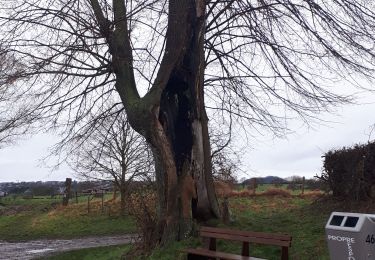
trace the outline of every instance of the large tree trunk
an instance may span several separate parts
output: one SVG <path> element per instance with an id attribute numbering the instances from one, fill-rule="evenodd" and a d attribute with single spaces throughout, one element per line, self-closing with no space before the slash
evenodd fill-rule
<path id="1" fill-rule="evenodd" d="M 159 204 L 159 209 L 158 213 L 159 219 L 158 227 L 159 231 L 157 234 L 162 243 L 186 237 L 191 229 L 192 225 L 192 220 L 203 221 L 219 217 L 219 210 L 213 186 L 207 125 L 207 120 L 204 113 L 197 113 L 196 107 L 191 104 L 204 101 L 199 95 L 190 95 L 189 92 L 194 92 L 194 89 L 188 88 L 179 93 L 169 92 L 164 93 L 163 102 L 174 102 L 175 106 L 172 110 L 170 106 L 165 107 L 161 106 L 159 117 L 155 122 L 156 126 L 151 140 L 156 166 L 156 179 L 158 188 Z M 198 97 L 198 100 L 191 100 L 190 97 Z M 204 112 L 203 107 L 199 112 Z"/>
<path id="2" fill-rule="evenodd" d="M 132 55 L 126 18 L 126 9 L 122 0 L 114 1 L 114 14 L 116 25 L 114 34 L 105 34 L 109 28 L 104 18 L 97 1 L 92 1 L 93 9 L 103 33 L 107 38 L 113 58 L 112 62 L 116 78 L 116 88 L 123 102 L 131 126 L 146 138 L 154 153 L 159 202 L 157 231 L 154 238 L 162 243 L 173 240 L 184 238 L 191 229 L 192 220 L 205 221 L 209 219 L 219 217 L 219 209 L 213 185 L 211 166 L 210 146 L 208 132 L 208 121 L 204 106 L 203 79 L 205 65 L 204 60 L 205 4 L 205 0 L 179 0 L 169 1 L 169 15 L 164 56 L 162 60 L 158 74 L 151 89 L 144 97 L 140 98 L 136 88 L 132 64 Z"/>
<path id="3" fill-rule="evenodd" d="M 203 40 L 204 30 L 204 18 L 196 13 L 191 20 L 188 47 L 181 62 L 174 67 L 171 74 L 166 87 L 162 93 L 158 116 L 153 118 L 152 133 L 149 139 L 153 149 L 156 165 L 156 179 L 158 184 L 159 206 L 159 226 L 161 242 L 182 239 L 188 234 L 191 229 L 192 219 L 203 221 L 219 217 L 219 209 L 213 185 L 211 166 L 211 155 L 208 131 L 208 121 L 204 105 L 203 78 L 205 65 L 204 60 Z"/>

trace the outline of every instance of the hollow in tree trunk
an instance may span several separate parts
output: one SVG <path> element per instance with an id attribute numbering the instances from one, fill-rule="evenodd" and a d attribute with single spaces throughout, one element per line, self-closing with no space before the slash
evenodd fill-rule
<path id="1" fill-rule="evenodd" d="M 116 87 L 126 110 L 129 122 L 134 129 L 145 137 L 153 151 L 155 162 L 157 189 L 159 201 L 158 210 L 158 224 L 154 234 L 155 240 L 163 243 L 183 238 L 190 232 L 193 219 L 201 221 L 219 217 L 219 208 L 214 189 L 211 168 L 211 155 L 208 131 L 208 120 L 204 105 L 203 77 L 205 66 L 204 45 L 205 19 L 205 0 L 176 0 L 169 2 L 168 28 L 166 34 L 166 41 L 164 55 L 157 76 L 151 89 L 144 97 L 140 97 L 136 87 L 132 62 L 132 53 L 125 13 L 126 9 L 122 1 L 116 1 L 116 7 L 114 13 L 116 28 L 113 34 L 107 35 L 112 57 L 113 68 L 116 75 Z M 108 29 L 106 22 L 99 10 L 99 5 L 94 1 L 93 7 L 99 24 L 103 32 Z"/>
<path id="2" fill-rule="evenodd" d="M 161 95 L 160 105 L 156 114 L 152 119 L 152 131 L 148 139 L 152 146 L 156 164 L 156 180 L 158 185 L 159 205 L 159 231 L 157 235 L 162 243 L 178 239 L 182 239 L 191 231 L 192 220 L 203 221 L 219 217 L 219 209 L 213 185 L 211 166 L 211 155 L 208 131 L 208 120 L 204 106 L 203 75 L 205 66 L 204 61 L 203 40 L 204 20 L 196 16 L 191 21 L 189 35 L 190 39 L 181 62 L 174 67 L 171 73 L 167 84 Z"/>

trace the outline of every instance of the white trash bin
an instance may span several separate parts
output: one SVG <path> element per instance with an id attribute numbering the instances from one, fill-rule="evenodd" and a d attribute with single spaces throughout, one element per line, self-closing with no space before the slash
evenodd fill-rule
<path id="1" fill-rule="evenodd" d="M 333 212 L 330 217 L 325 227 L 326 231 L 326 236 L 331 260 L 375 260 L 375 215 L 369 214 Z"/>

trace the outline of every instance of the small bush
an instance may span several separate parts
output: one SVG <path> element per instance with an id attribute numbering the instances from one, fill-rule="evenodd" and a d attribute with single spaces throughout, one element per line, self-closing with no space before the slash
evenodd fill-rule
<path id="1" fill-rule="evenodd" d="M 249 197 L 254 196 L 253 192 L 250 190 L 244 190 L 240 191 L 231 191 L 228 195 L 228 197 Z"/>
<path id="2" fill-rule="evenodd" d="M 276 188 L 272 188 L 267 190 L 262 193 L 261 194 L 261 195 L 268 196 L 273 196 L 290 197 L 291 195 L 291 194 L 288 190 Z"/>
<path id="3" fill-rule="evenodd" d="M 227 197 L 231 195 L 232 191 L 232 189 L 230 185 L 229 184 L 222 181 L 215 181 L 214 184 L 216 195 L 219 197 Z"/>
<path id="4" fill-rule="evenodd" d="M 137 231 L 139 235 L 139 240 L 136 247 L 135 247 L 130 251 L 128 256 L 134 254 L 136 255 L 140 252 L 144 253 L 149 251 L 154 248 L 155 242 L 155 235 L 157 224 L 156 199 L 156 193 L 152 190 L 144 191 L 138 190 L 131 194 L 127 203 L 129 209 L 129 213 L 135 218 L 137 227 Z"/>

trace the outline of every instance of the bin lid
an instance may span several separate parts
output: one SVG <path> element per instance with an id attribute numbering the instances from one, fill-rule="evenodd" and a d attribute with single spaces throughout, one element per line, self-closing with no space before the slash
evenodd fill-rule
<path id="1" fill-rule="evenodd" d="M 375 215 L 371 214 L 354 213 L 344 212 L 332 212 L 330 217 L 325 227 L 326 229 L 331 230 L 338 230 L 354 232 L 359 232 L 361 229 L 366 219 L 374 223 L 374 228 L 375 226 Z"/>

